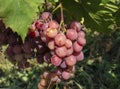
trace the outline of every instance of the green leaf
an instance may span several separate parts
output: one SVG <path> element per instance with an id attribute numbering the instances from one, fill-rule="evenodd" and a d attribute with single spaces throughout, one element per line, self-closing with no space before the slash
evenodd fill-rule
<path id="1" fill-rule="evenodd" d="M 106 4 L 106 3 L 110 1 L 111 0 L 102 0 L 102 3 Z"/>
<path id="2" fill-rule="evenodd" d="M 38 7 L 39 5 L 42 6 L 43 2 L 42 0 L 0 0 L 0 16 L 3 20 L 7 27 L 9 27 L 14 31 L 18 33 L 22 38 L 24 40 L 27 34 L 28 30 L 28 29 L 31 24 L 37 17 L 37 12 L 39 11 Z"/>
<path id="3" fill-rule="evenodd" d="M 109 1 L 108 3 L 104 4 L 103 4 L 101 0 L 81 0 L 77 1 L 77 2 L 73 0 L 69 0 L 69 2 L 66 0 L 62 0 L 63 5 L 64 9 L 64 12 L 65 10 L 68 14 L 69 15 L 71 16 L 73 20 L 79 20 L 80 22 L 81 18 L 84 18 L 84 23 L 86 27 L 91 29 L 92 31 L 96 31 L 104 33 L 108 33 L 112 31 L 112 28 L 114 24 L 114 20 L 113 13 L 114 13 L 118 10 L 118 6 L 113 2 Z"/>

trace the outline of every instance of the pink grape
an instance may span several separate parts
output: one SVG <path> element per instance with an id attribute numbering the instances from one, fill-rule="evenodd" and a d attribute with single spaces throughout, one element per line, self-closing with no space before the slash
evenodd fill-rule
<path id="1" fill-rule="evenodd" d="M 48 23 L 44 23 L 41 28 L 43 30 L 47 30 L 49 26 L 48 27 Z"/>
<path id="2" fill-rule="evenodd" d="M 66 33 L 67 38 L 71 40 L 72 40 L 72 41 L 77 39 L 78 35 L 76 31 L 77 30 L 72 29 L 68 29 Z"/>
<path id="3" fill-rule="evenodd" d="M 41 16 L 41 19 L 45 20 L 49 18 L 50 14 L 50 12 L 43 12 Z"/>
<path id="4" fill-rule="evenodd" d="M 66 48 L 68 48 L 72 47 L 72 41 L 68 39 L 67 38 L 65 44 Z"/>
<path id="5" fill-rule="evenodd" d="M 52 28 L 56 29 L 60 26 L 59 25 L 55 20 L 53 20 L 49 22 L 49 27 Z"/>
<path id="6" fill-rule="evenodd" d="M 73 44 L 73 48 L 75 52 L 80 52 L 83 48 L 83 46 L 79 45 L 78 42 L 75 41 Z"/>
<path id="7" fill-rule="evenodd" d="M 54 50 L 55 48 L 55 44 L 54 40 L 50 40 L 52 41 L 49 41 L 47 45 L 50 50 Z"/>
<path id="8" fill-rule="evenodd" d="M 72 47 L 68 49 L 67 50 L 67 56 L 71 55 L 73 52 L 73 47 Z"/>
<path id="9" fill-rule="evenodd" d="M 76 64 L 76 60 L 75 56 L 71 55 L 67 57 L 66 56 L 65 61 L 68 66 L 74 66 Z"/>
<path id="10" fill-rule="evenodd" d="M 78 34 L 78 37 L 83 37 L 84 38 L 85 37 L 85 33 L 82 31 L 81 30 Z"/>
<path id="11" fill-rule="evenodd" d="M 61 79 L 59 77 L 56 82 L 56 83 L 60 83 L 61 81 Z"/>
<path id="12" fill-rule="evenodd" d="M 55 66 L 59 66 L 61 64 L 62 60 L 61 58 L 56 55 L 53 55 L 51 58 L 51 63 Z"/>
<path id="13" fill-rule="evenodd" d="M 70 73 L 66 71 L 63 71 L 62 74 L 63 79 L 68 80 L 70 77 Z"/>
<path id="14" fill-rule="evenodd" d="M 82 37 L 78 37 L 77 41 L 80 45 L 84 46 L 86 43 L 86 39 Z"/>
<path id="15" fill-rule="evenodd" d="M 66 41 L 66 36 L 62 33 L 60 33 L 56 35 L 55 40 L 55 44 L 58 46 L 63 46 L 64 45 Z"/>
<path id="16" fill-rule="evenodd" d="M 35 22 L 35 25 L 37 29 L 42 29 L 43 23 L 38 20 L 38 21 Z"/>
<path id="17" fill-rule="evenodd" d="M 64 69 L 68 67 L 67 66 L 64 60 L 60 65 L 60 68 Z"/>
<path id="18" fill-rule="evenodd" d="M 58 33 L 57 29 L 52 28 L 48 28 L 46 31 L 46 35 L 51 38 L 54 38 L 57 34 Z"/>
<path id="19" fill-rule="evenodd" d="M 55 53 L 60 57 L 62 58 L 66 56 L 67 54 L 67 48 L 64 46 L 60 47 L 59 47 L 55 49 Z"/>
<path id="20" fill-rule="evenodd" d="M 77 30 L 75 31 L 80 31 L 82 28 L 82 24 L 81 26 L 80 22 L 75 21 L 70 24 L 70 28 Z"/>
<path id="21" fill-rule="evenodd" d="M 82 51 L 80 52 L 72 54 L 76 57 L 77 62 L 78 61 L 82 61 L 84 59 L 84 55 Z"/>

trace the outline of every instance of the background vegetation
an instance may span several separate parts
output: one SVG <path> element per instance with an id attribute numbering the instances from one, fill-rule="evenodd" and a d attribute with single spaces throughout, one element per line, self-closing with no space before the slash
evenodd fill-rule
<path id="1" fill-rule="evenodd" d="M 65 21 L 67 23 L 74 20 L 81 21 L 86 27 L 86 31 L 85 29 L 86 34 L 87 44 L 84 48 L 85 58 L 81 63 L 77 63 L 76 67 L 75 76 L 74 78 L 69 81 L 65 83 L 64 82 L 58 85 L 54 84 L 56 85 L 51 86 L 51 89 L 65 89 L 65 86 L 67 86 L 67 89 L 120 89 L 120 0 L 61 0 L 63 7 L 64 11 Z M 52 12 L 52 10 L 56 8 L 60 1 L 56 0 L 23 0 L 0 0 L 0 16 L 3 20 L 6 25 L 7 26 L 11 27 L 13 31 L 15 31 L 22 37 L 23 41 L 28 31 L 28 26 L 44 11 L 48 11 Z M 31 67 L 26 69 L 18 69 L 16 65 L 11 64 L 5 57 L 4 52 L 5 46 L 1 46 L 0 59 L 0 88 L 17 89 L 37 89 L 37 85 L 39 81 L 40 74 L 44 71 L 44 66 L 46 65 L 40 65 L 34 60 L 31 61 Z M 58 15 L 60 13 L 59 8 L 58 10 L 54 12 L 54 16 Z"/>

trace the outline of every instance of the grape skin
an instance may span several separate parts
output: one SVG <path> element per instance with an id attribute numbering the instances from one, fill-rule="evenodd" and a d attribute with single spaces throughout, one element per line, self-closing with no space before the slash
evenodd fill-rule
<path id="1" fill-rule="evenodd" d="M 67 38 L 71 40 L 72 40 L 72 41 L 77 39 L 78 35 L 76 31 L 77 30 L 72 29 L 68 29 L 66 33 Z"/>
<path id="2" fill-rule="evenodd" d="M 62 58 L 66 56 L 67 54 L 67 48 L 64 46 L 60 47 L 58 47 L 55 49 L 55 53 L 60 57 Z"/>
<path id="3" fill-rule="evenodd" d="M 51 63 L 55 66 L 59 66 L 61 64 L 62 60 L 61 58 L 55 55 L 54 54 L 51 58 Z"/>
<path id="4" fill-rule="evenodd" d="M 62 74 L 63 79 L 68 80 L 70 77 L 70 73 L 66 71 L 63 71 Z"/>
<path id="5" fill-rule="evenodd" d="M 75 52 L 80 52 L 83 48 L 83 46 L 79 45 L 78 42 L 74 42 L 73 44 L 73 48 Z"/>
<path id="6" fill-rule="evenodd" d="M 68 39 L 67 38 L 65 44 L 66 48 L 68 48 L 72 47 L 72 41 Z"/>
<path id="7" fill-rule="evenodd" d="M 56 35 L 55 40 L 55 44 L 58 46 L 63 46 L 64 45 L 66 41 L 66 36 L 62 33 L 60 33 Z"/>
<path id="8" fill-rule="evenodd" d="M 52 28 L 48 28 L 46 31 L 46 35 L 51 38 L 54 38 L 57 34 L 58 30 L 57 32 L 57 29 Z"/>
<path id="9" fill-rule="evenodd" d="M 67 57 L 66 56 L 65 61 L 68 66 L 74 66 L 76 64 L 76 60 L 75 56 L 71 55 Z"/>

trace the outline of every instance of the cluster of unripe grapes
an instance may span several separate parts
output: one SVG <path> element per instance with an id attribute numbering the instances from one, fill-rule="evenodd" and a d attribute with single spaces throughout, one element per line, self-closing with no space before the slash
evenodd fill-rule
<path id="1" fill-rule="evenodd" d="M 29 29 L 28 35 L 26 37 L 24 41 L 22 41 L 21 37 L 15 32 L 14 32 L 9 28 L 5 28 L 4 24 L 3 24 L 1 19 L 0 21 L 0 45 L 8 45 L 8 46 L 5 53 L 6 53 L 7 57 L 11 62 L 15 63 L 17 62 L 19 68 L 23 68 L 28 67 L 30 66 L 29 62 L 26 60 L 36 58 L 39 64 L 45 62 L 50 65 L 54 66 L 57 69 L 53 72 L 49 72 L 51 71 L 44 72 L 41 76 L 41 80 L 38 86 L 39 89 L 43 89 L 49 85 L 49 82 L 55 82 L 60 83 L 62 79 L 63 80 L 67 80 L 74 76 L 75 64 L 78 62 L 83 60 L 84 59 L 84 55 L 82 51 L 82 50 L 86 43 L 85 34 L 83 30 L 84 28 L 82 24 L 79 23 L 81 22 L 75 21 L 72 22 L 68 25 L 64 24 L 62 21 L 58 22 L 52 18 L 52 14 L 48 12 L 43 12 L 40 17 L 40 18 L 33 22 L 30 28 Z"/>

